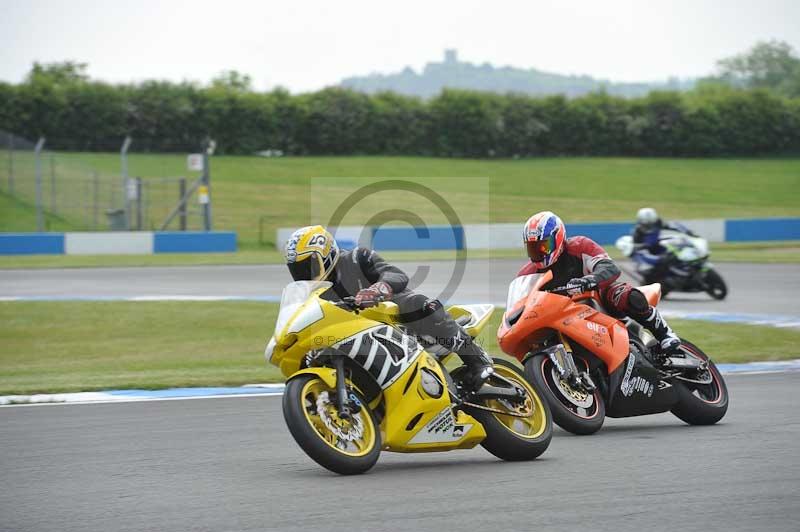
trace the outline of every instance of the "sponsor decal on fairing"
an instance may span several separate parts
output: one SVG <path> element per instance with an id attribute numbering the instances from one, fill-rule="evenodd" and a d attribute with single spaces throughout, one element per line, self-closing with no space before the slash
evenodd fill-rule
<path id="1" fill-rule="evenodd" d="M 447 443 L 459 440 L 472 428 L 472 424 L 459 425 L 455 423 L 455 419 L 450 406 L 447 406 L 440 412 L 420 430 L 415 435 L 409 442 L 411 444 L 434 443 Z"/>
<path id="2" fill-rule="evenodd" d="M 635 364 L 635 356 L 631 353 L 629 356 L 625 372 L 620 386 L 620 390 L 624 396 L 629 397 L 636 391 L 640 392 L 648 397 L 652 396 L 654 389 L 654 385 L 639 375 L 634 377 L 632 375 Z"/>

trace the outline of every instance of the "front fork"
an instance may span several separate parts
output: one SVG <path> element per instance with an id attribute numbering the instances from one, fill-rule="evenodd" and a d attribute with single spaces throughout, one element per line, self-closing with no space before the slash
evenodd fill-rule
<path id="1" fill-rule="evenodd" d="M 544 352 L 549 357 L 556 368 L 561 378 L 565 381 L 573 388 L 583 390 L 588 393 L 592 393 L 596 390 L 596 386 L 586 370 L 583 372 L 579 371 L 575 363 L 570 345 L 563 335 L 559 335 L 562 343 L 547 348 Z"/>
<path id="2" fill-rule="evenodd" d="M 346 386 L 346 382 L 345 359 L 344 355 L 338 354 L 332 355 L 334 367 L 336 371 L 336 406 L 339 417 L 343 419 L 350 419 L 354 413 L 360 412 L 360 404 L 355 396 L 350 399 Z"/>

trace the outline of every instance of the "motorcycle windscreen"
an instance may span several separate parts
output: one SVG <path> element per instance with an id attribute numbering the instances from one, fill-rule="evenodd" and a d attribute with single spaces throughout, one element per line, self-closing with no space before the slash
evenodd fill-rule
<path id="1" fill-rule="evenodd" d="M 547 281 L 544 278 L 546 274 L 538 274 L 532 274 L 520 276 L 514 279 L 509 286 L 506 305 L 506 311 L 510 310 L 515 307 L 517 303 L 526 298 L 535 289 L 539 287 Z"/>
<path id="2" fill-rule="evenodd" d="M 296 281 L 289 284 L 284 288 L 281 299 L 281 303 L 275 329 L 275 335 L 280 334 L 288 321 L 306 301 L 313 292 L 322 287 L 329 288 L 334 284 L 328 281 Z"/>

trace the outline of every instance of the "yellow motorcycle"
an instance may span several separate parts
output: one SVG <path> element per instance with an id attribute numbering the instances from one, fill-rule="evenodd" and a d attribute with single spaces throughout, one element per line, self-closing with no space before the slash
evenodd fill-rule
<path id="1" fill-rule="evenodd" d="M 288 378 L 283 398 L 283 413 L 290 432 L 302 449 L 321 466 L 340 474 L 358 474 L 369 470 L 376 462 L 382 450 L 398 452 L 430 452 L 472 448 L 479 444 L 501 459 L 515 461 L 535 459 L 546 450 L 552 437 L 552 418 L 547 404 L 514 364 L 500 359 L 495 359 L 495 374 L 477 391 L 467 392 L 461 384 L 465 369 L 462 365 L 450 372 L 444 365 L 454 353 L 442 353 L 443 349 L 429 339 L 413 335 L 400 323 L 397 304 L 385 301 L 369 309 L 357 309 L 352 298 L 328 300 L 331 283 L 324 281 L 297 281 L 289 284 L 284 290 L 274 334 L 265 351 L 266 358 Z M 474 338 L 487 323 L 494 309 L 492 305 L 451 306 L 448 311 Z"/>

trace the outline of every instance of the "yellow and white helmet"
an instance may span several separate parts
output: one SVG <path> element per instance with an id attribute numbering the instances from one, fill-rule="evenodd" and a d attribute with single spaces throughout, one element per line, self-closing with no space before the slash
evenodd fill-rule
<path id="1" fill-rule="evenodd" d="M 285 252 L 286 263 L 294 281 L 318 281 L 325 280 L 332 272 L 339 258 L 339 248 L 333 236 L 323 227 L 318 225 L 299 228 L 293 233 L 286 243 Z"/>

